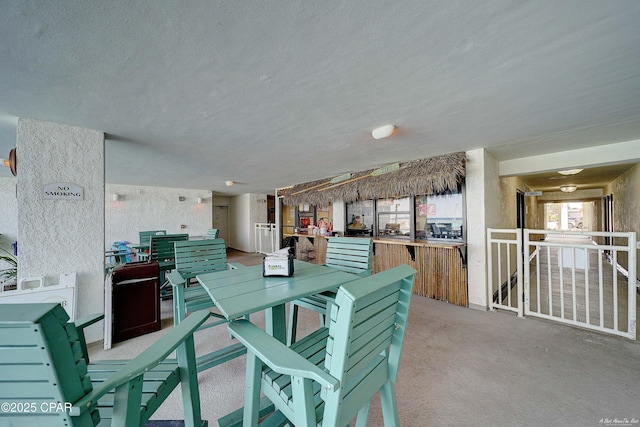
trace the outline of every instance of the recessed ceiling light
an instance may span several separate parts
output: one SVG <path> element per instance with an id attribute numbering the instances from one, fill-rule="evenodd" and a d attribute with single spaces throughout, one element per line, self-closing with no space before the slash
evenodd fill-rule
<path id="1" fill-rule="evenodd" d="M 232 186 L 236 183 L 233 181 L 226 181 L 225 184 L 227 186 Z"/>
<path id="2" fill-rule="evenodd" d="M 570 175 L 574 175 L 579 173 L 584 170 L 582 169 L 569 169 L 571 170 L 566 170 L 558 171 L 559 174 L 567 176 Z"/>
<path id="3" fill-rule="evenodd" d="M 572 185 L 565 185 L 560 187 L 560 190 L 564 192 L 569 193 L 576 191 L 577 187 L 578 186 Z"/>
<path id="4" fill-rule="evenodd" d="M 392 135 L 395 129 L 395 125 L 387 125 L 377 128 L 372 131 L 372 135 L 374 139 L 380 139 L 388 137 Z"/>

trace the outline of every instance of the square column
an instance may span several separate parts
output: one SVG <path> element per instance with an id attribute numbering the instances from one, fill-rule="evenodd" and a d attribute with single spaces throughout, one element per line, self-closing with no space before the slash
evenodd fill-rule
<path id="1" fill-rule="evenodd" d="M 104 216 L 105 210 L 104 191 L 105 187 L 104 132 L 36 120 L 22 118 L 18 120 L 16 152 L 17 157 L 18 245 L 18 278 L 45 276 L 45 283 L 58 283 L 60 274 L 77 272 L 76 294 L 77 302 L 76 317 L 104 311 Z M 100 339 L 101 333 L 88 329 L 90 341 Z M 65 195 L 67 187 L 72 190 Z"/>

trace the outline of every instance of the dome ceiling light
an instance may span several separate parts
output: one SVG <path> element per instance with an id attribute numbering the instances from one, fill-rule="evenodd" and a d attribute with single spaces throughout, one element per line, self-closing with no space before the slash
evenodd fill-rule
<path id="1" fill-rule="evenodd" d="M 562 175 L 568 176 L 577 174 L 583 171 L 583 169 L 569 169 L 571 170 L 567 170 L 557 171 L 557 172 Z"/>
<path id="2" fill-rule="evenodd" d="M 392 135 L 394 132 L 396 128 L 394 125 L 387 125 L 377 128 L 372 131 L 372 137 L 377 140 L 377 139 L 381 139 L 386 138 Z"/>
<path id="3" fill-rule="evenodd" d="M 576 191 L 577 187 L 578 186 L 572 185 L 564 185 L 560 187 L 560 190 L 564 192 L 569 193 Z"/>

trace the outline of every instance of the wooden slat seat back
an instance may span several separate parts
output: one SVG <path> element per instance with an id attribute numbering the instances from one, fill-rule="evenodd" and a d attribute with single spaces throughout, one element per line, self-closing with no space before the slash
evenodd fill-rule
<path id="1" fill-rule="evenodd" d="M 188 241 L 189 237 L 188 234 L 170 234 L 166 235 L 150 236 L 150 253 L 149 262 L 158 262 L 160 270 L 161 295 L 165 294 L 164 290 L 165 278 L 165 272 L 175 268 L 175 256 L 174 243 L 178 241 Z"/>
<path id="2" fill-rule="evenodd" d="M 341 237 L 332 237 L 328 239 L 325 265 L 329 267 L 364 276 L 370 275 L 373 270 L 373 241 L 369 238 Z"/>
<path id="3" fill-rule="evenodd" d="M 204 239 L 206 240 L 186 241 L 175 242 L 174 249 L 174 255 L 176 268 L 180 273 L 184 279 L 193 279 L 199 274 L 227 269 L 227 262 L 226 245 L 224 239 Z"/>
<path id="4" fill-rule="evenodd" d="M 244 413 L 245 425 L 257 425 L 257 403 L 261 391 L 272 401 L 279 412 L 296 426 L 345 426 L 358 414 L 358 425 L 366 425 L 371 399 L 379 390 L 386 427 L 400 426 L 394 389 L 407 323 L 415 271 L 405 264 L 392 269 L 347 283 L 339 289 L 329 317 L 329 326 L 319 329 L 287 348 L 249 322 L 242 320 L 232 322 L 229 326 L 231 333 L 247 346 L 247 378 Z"/>
<path id="5" fill-rule="evenodd" d="M 161 266 L 170 266 L 169 270 L 175 268 L 175 259 L 174 242 L 181 241 L 188 241 L 189 237 L 188 234 L 170 234 L 166 235 L 150 236 L 150 260 L 153 262 L 158 262 Z"/>
<path id="6" fill-rule="evenodd" d="M 226 245 L 223 239 L 206 239 L 191 241 L 178 241 L 174 242 L 175 258 L 175 270 L 166 276 L 173 287 L 174 325 L 178 324 L 186 318 L 188 313 L 199 310 L 208 309 L 216 307 L 204 288 L 195 282 L 195 277 L 200 274 L 221 271 L 231 268 L 237 268 L 227 263 Z M 222 349 L 197 357 L 197 370 L 199 371 L 212 367 L 245 353 L 244 347 L 238 342 Z M 209 322 L 202 326 L 201 329 L 226 324 L 227 320 L 220 314 L 212 312 L 210 316 L 215 317 L 218 321 Z"/>
<path id="7" fill-rule="evenodd" d="M 140 231 L 139 234 L 139 243 L 142 245 L 150 245 L 150 239 L 152 236 L 161 235 L 167 235 L 166 230 L 147 230 L 145 231 Z"/>
<path id="8" fill-rule="evenodd" d="M 199 274 L 225 270 L 228 268 L 227 261 L 226 246 L 223 239 L 207 239 L 203 240 L 174 242 L 176 273 L 167 277 L 173 286 L 174 302 L 174 324 L 178 323 L 186 317 L 187 313 L 201 309 L 209 308 L 214 306 L 213 302 L 204 289 L 200 285 L 190 286 L 194 282 L 195 277 Z"/>
<path id="9" fill-rule="evenodd" d="M 218 239 L 219 237 L 219 230 L 215 228 L 211 228 L 213 229 L 208 229 L 205 236 L 205 239 Z"/>
<path id="10" fill-rule="evenodd" d="M 208 318 L 206 311 L 193 314 L 188 322 L 168 332 L 134 360 L 101 361 L 89 363 L 83 332 L 83 328 L 103 317 L 93 315 L 89 321 L 79 320 L 77 325 L 69 322 L 65 311 L 58 303 L 3 305 L 0 311 L 0 396 L 3 401 L 32 402 L 41 413 L 7 414 L 11 417 L 18 417 L 12 425 L 47 426 L 143 426 L 177 386 L 181 384 L 186 425 L 197 426 L 207 425 L 201 419 L 192 333 Z M 62 409 L 49 410 L 48 403 L 63 402 Z M 8 418 L 0 412 L 0 426 Z M 177 359 L 167 359 L 176 349 Z"/>
<path id="11" fill-rule="evenodd" d="M 8 425 L 51 426 L 94 426 L 100 422 L 99 414 L 95 406 L 85 409 L 78 417 L 71 417 L 68 413 L 68 408 L 48 410 L 50 403 L 63 402 L 75 402 L 93 390 L 92 384 L 87 372 L 87 366 L 74 328 L 67 328 L 68 316 L 63 308 L 56 304 L 5 304 L 0 309 L 0 401 L 15 405 L 15 413 L 3 410 L 0 414 L 0 425 L 7 421 Z"/>
<path id="12" fill-rule="evenodd" d="M 332 237 L 328 239 L 325 266 L 358 275 L 363 277 L 371 274 L 373 270 L 373 240 L 369 238 L 347 237 Z M 289 309 L 289 319 L 287 335 L 287 341 L 290 346 L 296 339 L 298 307 L 302 307 L 319 313 L 320 326 L 324 326 L 326 314 L 329 306 L 335 296 L 335 291 L 329 291 L 321 294 L 299 299 L 291 302 Z"/>

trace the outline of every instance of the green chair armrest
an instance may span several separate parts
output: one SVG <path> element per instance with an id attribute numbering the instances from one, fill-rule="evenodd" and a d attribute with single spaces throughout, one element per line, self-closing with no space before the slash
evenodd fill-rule
<path id="1" fill-rule="evenodd" d="M 104 319 L 104 313 L 95 313 L 83 317 L 73 322 L 78 335 L 78 338 L 83 356 L 87 365 L 89 362 L 89 357 L 84 330 L 89 326 L 94 324 L 99 321 Z"/>
<path id="2" fill-rule="evenodd" d="M 73 416 L 77 416 L 86 408 L 90 407 L 96 403 L 99 399 L 110 391 L 142 375 L 151 368 L 156 366 L 166 359 L 169 355 L 198 329 L 209 317 L 210 313 L 206 310 L 202 310 L 192 314 L 158 340 L 151 346 L 112 375 L 106 380 L 95 388 L 92 392 L 83 397 L 74 404 L 69 412 Z"/>
<path id="3" fill-rule="evenodd" d="M 78 319 L 74 322 L 77 329 L 79 330 L 83 330 L 87 327 L 99 321 L 104 319 L 104 314 L 102 313 L 95 313 L 83 317 L 79 319 Z"/>
<path id="4" fill-rule="evenodd" d="M 168 273 L 167 272 L 165 278 L 169 281 L 172 286 L 186 286 L 186 281 L 182 276 L 177 270 L 172 270 L 172 271 Z"/>
<path id="5" fill-rule="evenodd" d="M 311 379 L 316 381 L 323 387 L 329 390 L 334 390 L 338 388 L 340 384 L 338 380 L 297 353 L 250 322 L 244 319 L 240 319 L 232 322 L 227 326 L 233 336 L 246 346 L 248 350 L 254 354 L 275 372 L 281 373 L 287 375 Z"/>

